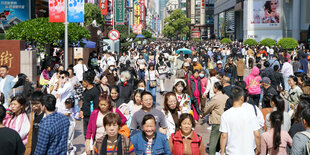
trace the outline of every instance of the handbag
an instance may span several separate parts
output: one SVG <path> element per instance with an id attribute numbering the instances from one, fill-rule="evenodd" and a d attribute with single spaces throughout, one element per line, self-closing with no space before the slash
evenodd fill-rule
<path id="1" fill-rule="evenodd" d="M 152 87 L 153 88 L 157 86 L 157 84 L 156 80 L 150 80 L 150 71 L 148 71 L 149 79 L 150 83 L 149 81 L 149 87 Z"/>

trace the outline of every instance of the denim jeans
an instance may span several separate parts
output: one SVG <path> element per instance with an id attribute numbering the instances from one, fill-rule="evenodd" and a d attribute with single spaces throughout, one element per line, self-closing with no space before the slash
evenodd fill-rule
<path id="1" fill-rule="evenodd" d="M 139 69 L 138 73 L 139 75 L 139 79 L 143 79 L 144 81 L 145 77 L 145 71 L 140 69 Z"/>
<path id="2" fill-rule="evenodd" d="M 156 105 L 156 87 L 150 87 L 150 81 L 147 81 L 147 91 L 151 93 L 153 97 L 153 107 L 157 106 Z"/>

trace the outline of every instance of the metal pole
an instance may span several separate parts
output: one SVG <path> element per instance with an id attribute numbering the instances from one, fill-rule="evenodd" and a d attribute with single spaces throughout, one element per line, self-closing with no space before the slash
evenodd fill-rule
<path id="1" fill-rule="evenodd" d="M 112 9 L 113 13 L 113 23 L 112 21 L 113 25 L 113 31 L 115 28 L 115 0 L 113 0 L 113 11 Z"/>
<path id="2" fill-rule="evenodd" d="M 65 26 L 65 61 L 64 59 L 65 63 L 65 68 L 67 71 L 68 67 L 68 0 L 65 0 L 65 24 L 64 22 Z"/>

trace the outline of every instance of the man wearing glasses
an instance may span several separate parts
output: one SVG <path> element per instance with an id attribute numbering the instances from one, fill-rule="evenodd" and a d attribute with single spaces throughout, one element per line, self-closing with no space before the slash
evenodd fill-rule
<path id="1" fill-rule="evenodd" d="M 57 84 L 56 93 L 57 102 L 56 105 L 57 112 L 64 113 L 64 112 L 66 108 L 64 102 L 65 104 L 66 99 L 72 96 L 73 88 L 72 84 L 69 81 L 69 72 L 65 71 L 61 71 L 60 73 L 60 77 Z"/>

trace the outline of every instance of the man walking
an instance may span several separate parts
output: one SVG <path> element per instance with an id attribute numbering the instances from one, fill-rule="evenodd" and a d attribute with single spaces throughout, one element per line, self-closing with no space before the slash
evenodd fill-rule
<path id="1" fill-rule="evenodd" d="M 68 118 L 62 114 L 55 112 L 56 106 L 56 99 L 53 95 L 49 94 L 48 95 L 44 95 L 41 100 L 41 103 L 43 103 L 43 107 L 46 117 L 42 119 L 39 129 L 37 145 L 35 152 L 35 155 L 41 155 L 45 154 L 52 155 L 66 155 L 67 153 L 68 133 L 70 124 Z"/>
<path id="2" fill-rule="evenodd" d="M 4 107 L 7 108 L 9 107 L 8 96 L 11 90 L 15 84 L 15 82 L 13 82 L 14 77 L 8 74 L 9 73 L 9 69 L 8 68 L 6 65 L 2 65 L 0 68 L 0 92 L 2 92 L 3 93 L 5 98 L 5 102 Z"/>

